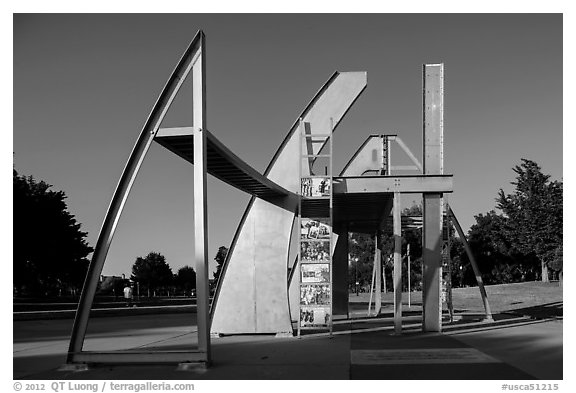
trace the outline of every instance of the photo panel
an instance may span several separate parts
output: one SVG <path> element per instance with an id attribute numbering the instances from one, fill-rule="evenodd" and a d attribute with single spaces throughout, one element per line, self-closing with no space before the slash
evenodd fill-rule
<path id="1" fill-rule="evenodd" d="M 329 218 L 302 218 L 301 221 L 300 235 L 301 239 L 324 239 L 329 240 L 331 233 L 331 228 L 329 224 Z"/>
<path id="2" fill-rule="evenodd" d="M 301 306 L 300 313 L 300 327 L 326 327 L 330 323 L 331 315 L 331 310 L 329 306 Z"/>
<path id="3" fill-rule="evenodd" d="M 301 179 L 301 195 L 304 197 L 330 197 L 331 177 L 305 177 Z"/>
<path id="4" fill-rule="evenodd" d="M 330 284 L 313 284 L 309 285 L 302 285 L 300 289 L 300 304 L 305 306 L 314 305 L 329 306 L 331 302 L 331 297 Z"/>
<path id="5" fill-rule="evenodd" d="M 322 283 L 330 283 L 330 265 L 327 263 L 317 263 L 313 264 L 301 264 L 301 284 Z"/>
<path id="6" fill-rule="evenodd" d="M 300 254 L 301 262 L 313 262 L 330 261 L 330 241 L 301 241 L 301 247 Z"/>

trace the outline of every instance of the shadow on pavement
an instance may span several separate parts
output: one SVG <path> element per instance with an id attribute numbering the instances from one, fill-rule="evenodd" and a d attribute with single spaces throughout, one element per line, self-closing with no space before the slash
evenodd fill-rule
<path id="1" fill-rule="evenodd" d="M 201 372 L 177 372 L 175 365 L 116 366 L 106 365 L 95 366 L 84 372 L 57 372 L 66 357 L 62 354 L 14 357 L 14 378 L 19 379 L 209 379 L 248 379 L 357 379 L 402 380 L 406 379 L 433 380 L 562 379 L 562 302 L 497 313 L 492 321 L 482 321 L 482 315 L 477 315 L 477 320 L 462 318 L 452 323 L 444 322 L 443 333 L 421 333 L 421 314 L 416 311 L 404 314 L 403 335 L 395 335 L 392 315 L 387 313 L 371 318 L 362 317 L 336 321 L 332 337 L 325 331 L 302 331 L 302 337 L 276 338 L 269 335 L 243 335 L 218 338 L 212 340 L 213 367 Z M 147 346 L 147 350 L 179 350 L 183 349 L 182 337 L 174 336 Z M 358 353 L 372 356 L 371 364 L 353 360 Z M 136 328 L 141 321 L 137 318 L 127 325 Z M 169 320 L 168 325 L 176 324 L 176 320 Z"/>

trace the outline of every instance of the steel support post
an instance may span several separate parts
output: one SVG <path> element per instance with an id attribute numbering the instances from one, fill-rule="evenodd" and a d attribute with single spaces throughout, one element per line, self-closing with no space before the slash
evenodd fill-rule
<path id="1" fill-rule="evenodd" d="M 379 237 L 379 231 L 375 235 L 375 256 L 374 261 L 376 274 L 375 305 L 375 315 L 378 316 L 381 310 L 382 295 L 381 291 L 382 281 L 382 276 L 381 253 L 381 246 L 378 241 Z"/>
<path id="2" fill-rule="evenodd" d="M 375 290 L 375 284 L 376 266 L 374 263 L 372 271 L 372 277 L 370 287 L 370 294 L 368 306 L 367 316 L 370 317 L 372 314 L 371 310 L 372 300 Z"/>
<path id="3" fill-rule="evenodd" d="M 386 258 L 382 263 L 382 280 L 383 286 L 382 284 L 383 289 L 383 293 L 387 293 L 386 274 L 386 264 L 388 260 L 389 255 L 386 255 L 385 258 Z"/>
<path id="4" fill-rule="evenodd" d="M 193 82 L 193 97 L 194 153 L 194 213 L 195 235 L 195 255 L 197 299 L 198 350 L 206 354 L 207 363 L 211 362 L 210 339 L 209 294 L 208 262 L 207 253 L 208 245 L 206 185 L 207 161 L 206 123 L 205 48 L 202 41 L 201 52 L 193 66 L 192 72 Z"/>
<path id="5" fill-rule="evenodd" d="M 391 141 L 389 137 L 385 137 L 385 139 L 384 143 L 386 143 L 386 158 L 385 156 L 386 164 L 386 174 L 387 176 L 391 176 L 391 150 L 390 152 L 391 146 Z"/>
<path id="6" fill-rule="evenodd" d="M 424 331 L 441 332 L 441 312 L 442 246 L 442 193 L 423 193 L 423 200 L 423 302 L 423 312 L 422 327 Z M 443 81 L 444 77 L 443 64 L 426 64 L 423 68 L 423 165 L 424 175 L 443 175 Z"/>
<path id="7" fill-rule="evenodd" d="M 484 286 L 482 277 L 474 256 L 464 233 L 454 213 L 449 205 L 447 203 L 447 212 L 451 221 L 453 222 L 461 240 L 463 244 L 472 266 L 477 282 L 481 295 L 485 311 L 486 319 L 491 322 L 493 319 L 486 291 Z"/>
<path id="8" fill-rule="evenodd" d="M 411 264 L 410 249 L 410 245 L 408 242 L 407 247 L 407 285 L 408 293 L 407 291 L 408 303 L 408 308 L 412 307 L 411 306 L 411 276 L 410 278 L 411 273 L 411 269 L 410 264 Z"/>
<path id="9" fill-rule="evenodd" d="M 396 192 L 394 194 L 393 207 L 393 224 L 394 246 L 394 294 L 394 329 L 396 334 L 401 334 L 402 330 L 402 292 L 401 269 L 401 246 L 402 242 L 401 231 L 401 206 L 400 193 Z"/>
<path id="10" fill-rule="evenodd" d="M 333 316 L 348 318 L 348 304 L 349 300 L 348 285 L 348 252 L 349 248 L 348 241 L 348 226 L 346 222 L 339 222 L 334 224 L 334 233 L 337 238 L 334 247 L 332 267 L 333 287 Z"/>
<path id="11" fill-rule="evenodd" d="M 441 332 L 441 314 L 442 310 L 441 295 L 442 245 L 441 232 L 442 228 L 441 223 L 442 218 L 441 209 L 441 197 L 437 194 L 425 194 L 423 200 L 423 214 L 424 218 L 423 233 L 423 296 L 423 331 Z"/>

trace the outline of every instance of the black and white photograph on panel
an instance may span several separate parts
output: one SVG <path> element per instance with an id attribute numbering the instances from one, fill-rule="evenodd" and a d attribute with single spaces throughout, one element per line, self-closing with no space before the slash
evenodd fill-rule
<path id="1" fill-rule="evenodd" d="M 330 288 L 330 284 L 316 284 L 314 285 L 302 285 L 300 289 L 301 294 L 300 297 L 300 305 L 330 305 L 331 301 Z"/>
<path id="2" fill-rule="evenodd" d="M 301 239 L 329 239 L 331 235 L 330 223 L 328 218 L 301 218 Z"/>
<path id="3" fill-rule="evenodd" d="M 12 88 L 8 109 L 13 120 L 11 162 L 13 177 L 12 204 L 12 280 L 12 380 L 92 380 L 100 389 L 106 381 L 257 380 L 326 380 L 326 388 L 340 388 L 336 380 L 385 380 L 391 387 L 413 392 L 418 381 L 430 381 L 430 389 L 455 390 L 497 381 L 497 390 L 513 390 L 529 379 L 536 390 L 566 390 L 564 367 L 573 352 L 563 337 L 563 163 L 563 97 L 564 47 L 573 47 L 563 32 L 576 24 L 561 10 L 508 13 L 457 13 L 441 4 L 427 4 L 415 13 L 339 13 L 332 5 L 319 9 L 311 2 L 305 13 L 205 13 L 15 13 L 11 14 Z"/>
<path id="4" fill-rule="evenodd" d="M 324 306 L 304 306 L 300 308 L 300 323 L 301 327 L 325 327 L 329 325 L 330 319 L 330 307 Z"/>
<path id="5" fill-rule="evenodd" d="M 320 283 L 330 283 L 330 263 L 305 263 L 301 265 L 301 284 Z"/>
<path id="6" fill-rule="evenodd" d="M 328 177 L 307 177 L 301 179 L 301 195 L 305 197 L 311 197 L 309 198 L 320 197 L 329 197 L 330 195 L 331 179 Z"/>
<path id="7" fill-rule="evenodd" d="M 300 258 L 302 262 L 318 262 L 329 261 L 331 260 L 330 249 L 330 240 L 325 240 L 323 241 L 301 241 L 300 249 Z"/>

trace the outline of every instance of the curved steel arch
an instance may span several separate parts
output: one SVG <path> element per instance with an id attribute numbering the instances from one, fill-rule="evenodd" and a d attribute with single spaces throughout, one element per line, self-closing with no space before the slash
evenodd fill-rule
<path id="1" fill-rule="evenodd" d="M 205 46 L 205 34 L 199 30 L 180 59 L 153 107 L 142 129 L 123 171 L 113 196 L 103 223 L 89 267 L 80 298 L 73 326 L 67 358 L 67 363 L 73 363 L 79 360 L 81 356 L 90 312 L 96 291 L 99 278 L 113 237 L 121 214 L 131 188 L 146 154 L 158 131 L 162 121 L 185 79 L 199 59 L 202 63 L 200 67 L 204 68 L 204 60 L 202 53 Z M 183 356 L 182 361 L 186 360 L 187 356 Z"/>
<path id="2" fill-rule="evenodd" d="M 254 333 L 292 333 L 292 328 L 289 308 L 287 270 L 288 262 L 295 259 L 289 255 L 292 227 L 297 207 L 295 201 L 286 200 L 285 205 L 281 207 L 253 196 L 248 204 L 234 237 L 229 253 L 224 264 L 211 309 L 211 332 L 217 334 Z M 335 128 L 366 87 L 367 81 L 366 72 L 335 72 L 314 97 L 299 117 L 312 135 L 329 135 L 332 131 L 331 118 Z M 291 192 L 299 192 L 299 172 L 298 168 L 300 136 L 297 132 L 299 121 L 297 119 L 273 157 L 265 172 L 268 178 Z M 313 152 L 318 153 L 323 145 L 313 146 Z"/>

